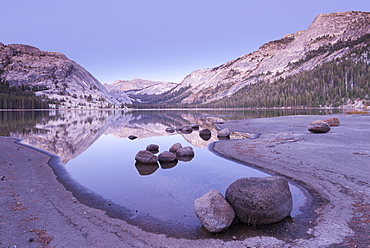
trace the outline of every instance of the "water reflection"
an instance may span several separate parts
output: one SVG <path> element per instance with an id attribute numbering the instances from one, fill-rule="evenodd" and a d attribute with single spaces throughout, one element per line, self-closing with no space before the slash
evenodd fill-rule
<path id="1" fill-rule="evenodd" d="M 172 110 L 150 111 L 97 111 L 75 110 L 71 111 L 18 111 L 0 112 L 0 135 L 19 138 L 27 144 L 59 156 L 66 169 L 72 178 L 88 189 L 124 208 L 119 214 L 128 221 L 139 226 L 149 226 L 148 219 L 157 226 L 174 228 L 193 231 L 201 225 L 193 210 L 193 201 L 213 188 L 223 193 L 232 182 L 241 177 L 258 176 L 267 176 L 264 173 L 219 157 L 205 149 L 211 143 L 219 140 L 215 123 L 223 122 L 227 120 L 277 116 L 291 114 L 319 114 L 319 110 L 312 112 L 305 110 L 251 110 L 247 111 L 235 110 L 192 110 L 176 111 Z M 134 158 L 136 153 L 151 144 L 159 144 L 159 152 L 168 151 L 172 145 L 180 142 L 184 146 L 192 146 L 196 156 L 180 158 L 178 162 L 151 165 L 136 163 Z M 300 192 L 297 188 L 291 187 L 298 201 L 293 214 L 299 214 L 299 206 L 304 204 L 298 200 Z M 232 133 L 230 138 L 246 138 L 244 133 Z M 200 126 L 184 132 L 179 127 L 191 126 L 195 124 Z M 207 128 L 210 132 L 204 136 L 199 133 Z M 102 201 L 98 207 L 106 204 Z M 130 140 L 129 136 L 138 138 Z M 328 114 L 325 110 L 321 114 Z"/>

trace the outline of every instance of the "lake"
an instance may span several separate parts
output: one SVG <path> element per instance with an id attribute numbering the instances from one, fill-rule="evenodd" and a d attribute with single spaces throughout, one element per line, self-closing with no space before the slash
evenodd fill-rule
<path id="1" fill-rule="evenodd" d="M 106 210 L 110 216 L 121 218 L 146 230 L 168 234 L 174 231 L 193 233 L 201 231 L 201 225 L 193 210 L 194 200 L 214 188 L 224 194 L 228 186 L 237 179 L 243 177 L 259 177 L 270 176 L 262 171 L 221 157 L 211 151 L 213 142 L 228 142 L 217 140 L 217 124 L 229 120 L 307 114 L 327 114 L 339 112 L 334 110 L 305 110 L 301 109 L 269 110 L 210 110 L 64 110 L 42 111 L 0 111 L 0 136 L 20 138 L 23 143 L 57 156 L 52 165 L 60 181 L 81 201 L 91 206 Z M 135 154 L 150 144 L 159 144 L 159 152 L 166 151 L 173 143 L 180 143 L 184 146 L 192 146 L 196 155 L 188 161 L 180 161 L 174 165 L 142 165 L 135 163 Z M 179 132 L 170 133 L 165 130 L 169 127 L 173 128 L 197 123 L 201 129 L 211 129 L 212 135 L 209 140 L 202 139 L 197 130 L 187 134 Z M 301 215 L 300 208 L 305 204 L 306 194 L 295 185 L 290 184 L 294 202 L 292 218 Z M 230 139 L 249 139 L 251 134 L 232 133 Z M 127 139 L 131 134 L 138 137 L 133 140 Z"/>

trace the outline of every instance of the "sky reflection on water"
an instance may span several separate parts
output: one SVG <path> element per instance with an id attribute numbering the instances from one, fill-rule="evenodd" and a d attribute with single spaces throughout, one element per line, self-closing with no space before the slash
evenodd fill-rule
<path id="1" fill-rule="evenodd" d="M 195 199 L 211 190 L 215 189 L 224 194 L 228 186 L 237 179 L 243 177 L 254 177 L 269 176 L 263 172 L 218 156 L 207 149 L 208 145 L 218 140 L 215 123 L 226 121 L 232 119 L 240 119 L 277 116 L 293 114 L 321 114 L 303 110 L 260 110 L 240 111 L 236 110 L 204 111 L 177 110 L 151 111 L 141 111 L 128 112 L 114 111 L 74 111 L 40 112 L 0 112 L 0 127 L 1 135 L 19 138 L 23 139 L 23 143 L 33 146 L 59 156 L 70 177 L 89 190 L 93 191 L 105 199 L 121 206 L 131 213 L 130 218 L 137 216 L 149 216 L 154 220 L 174 223 L 194 229 L 199 228 L 200 223 L 194 212 L 193 205 Z M 168 150 L 171 145 L 178 142 L 185 146 L 192 146 L 195 152 L 195 157 L 189 162 L 179 161 L 175 167 L 164 169 L 160 166 L 152 168 L 135 166 L 135 154 L 140 150 L 144 150 L 148 144 L 158 144 L 161 152 Z M 194 131 L 190 134 L 169 133 L 165 131 L 166 127 L 174 127 L 189 124 L 200 124 L 200 129 L 205 128 L 211 129 L 212 137 L 208 142 L 200 139 L 198 131 Z M 293 217 L 300 213 L 299 207 L 303 206 L 305 198 L 300 190 L 294 186 L 290 185 L 293 193 L 294 204 Z M 139 139 L 132 140 L 128 139 L 128 135 L 136 135 Z M 319 111 L 327 115 L 327 111 Z"/>

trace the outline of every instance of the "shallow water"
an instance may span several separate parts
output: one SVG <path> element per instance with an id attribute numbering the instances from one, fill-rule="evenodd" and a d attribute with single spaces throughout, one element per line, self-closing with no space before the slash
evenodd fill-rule
<path id="1" fill-rule="evenodd" d="M 168 110 L 166 111 L 64 111 L 42 112 L 0 112 L 1 122 L 1 135 L 20 138 L 25 143 L 59 156 L 64 168 L 68 173 L 70 177 L 87 190 L 95 193 L 108 202 L 121 206 L 126 212 L 125 217 L 130 219 L 136 226 L 145 225 L 145 221 L 140 221 L 145 217 L 150 217 L 151 221 L 184 227 L 188 230 L 198 230 L 201 225 L 193 210 L 194 200 L 214 188 L 224 194 L 228 186 L 237 179 L 243 177 L 260 177 L 269 175 L 263 172 L 221 157 L 210 151 L 207 147 L 214 142 L 218 142 L 216 123 L 222 122 L 232 119 L 239 119 L 276 116 L 294 114 L 313 114 L 308 110 L 244 111 L 231 110 L 213 111 Z M 148 144 L 157 144 L 160 148 L 160 152 L 168 150 L 171 145 L 178 142 L 185 146 L 191 146 L 195 152 L 195 157 L 189 161 L 179 161 L 175 166 L 168 168 L 159 165 L 136 165 L 134 158 L 136 153 L 140 150 L 144 150 Z M 207 128 L 212 131 L 212 138 L 207 141 L 200 138 L 198 131 L 194 131 L 190 134 L 174 133 L 169 133 L 164 130 L 168 127 L 178 127 L 186 124 L 200 124 L 200 129 Z M 304 205 L 305 197 L 297 187 L 290 185 L 294 200 L 292 218 L 301 213 L 299 209 Z M 232 133 L 231 138 L 247 138 L 240 134 Z M 134 140 L 127 139 L 130 134 L 139 137 Z"/>

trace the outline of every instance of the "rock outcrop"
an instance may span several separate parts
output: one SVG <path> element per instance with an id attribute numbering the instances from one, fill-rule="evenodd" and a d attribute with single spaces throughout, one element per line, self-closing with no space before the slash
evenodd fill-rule
<path id="1" fill-rule="evenodd" d="M 131 80 L 117 80 L 110 84 L 103 84 L 113 97 L 120 101 L 126 100 L 126 97 L 129 96 L 133 101 L 141 103 L 145 103 L 148 99 L 147 98 L 153 95 L 161 94 L 170 90 L 177 85 L 176 83 L 168 82 L 152 81 L 140 79 L 135 79 Z"/>
<path id="2" fill-rule="evenodd" d="M 267 82 L 271 82 L 279 78 L 296 74 L 306 70 L 311 70 L 317 66 L 344 56 L 352 50 L 345 46 L 339 47 L 330 52 L 326 48 L 326 52 L 321 52 L 314 56 L 311 56 L 312 52 L 328 46 L 334 48 L 337 43 L 348 40 L 354 40 L 366 34 L 370 33 L 370 13 L 350 11 L 341 13 L 323 14 L 317 16 L 307 30 L 286 35 L 281 39 L 269 42 L 263 45 L 256 51 L 233 60 L 214 68 L 197 70 L 188 75 L 179 85 L 172 89 L 167 98 L 163 96 L 167 103 L 195 104 L 208 103 L 232 95 L 242 88 L 248 85 L 254 84 L 262 79 Z"/>
<path id="3" fill-rule="evenodd" d="M 38 90 L 35 94 L 45 96 L 50 99 L 55 99 L 56 105 L 50 107 L 69 108 L 119 108 L 123 104 L 131 102 L 128 98 L 119 102 L 111 96 L 102 84 L 80 65 L 69 59 L 63 54 L 54 52 L 44 52 L 35 47 L 17 44 L 7 45 L 0 43 L 0 78 L 5 81 L 9 82 L 10 86 L 20 86 L 25 85 Z"/>

